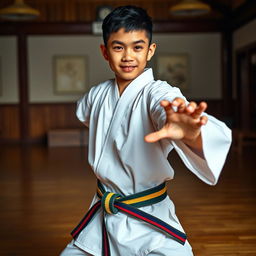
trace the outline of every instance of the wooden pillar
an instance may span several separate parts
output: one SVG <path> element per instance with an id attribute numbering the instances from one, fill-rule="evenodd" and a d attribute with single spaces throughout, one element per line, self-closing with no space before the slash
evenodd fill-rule
<path id="1" fill-rule="evenodd" d="M 17 59 L 18 67 L 18 75 L 19 97 L 19 107 L 20 129 L 20 139 L 21 143 L 27 143 L 29 140 L 29 111 L 28 80 L 28 70 L 27 66 L 28 62 L 27 60 L 28 56 L 27 51 L 27 35 L 21 30 L 18 34 L 17 52 L 18 60 Z"/>
<path id="2" fill-rule="evenodd" d="M 232 32 L 231 30 L 227 28 L 222 33 L 222 79 L 223 83 L 222 90 L 223 112 L 224 116 L 233 118 L 232 103 L 232 96 L 233 92 L 232 83 L 233 78 L 232 65 L 232 51 L 233 45 Z"/>

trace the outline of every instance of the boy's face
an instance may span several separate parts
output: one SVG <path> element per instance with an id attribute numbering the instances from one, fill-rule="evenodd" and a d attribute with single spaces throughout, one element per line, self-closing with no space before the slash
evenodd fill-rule
<path id="1" fill-rule="evenodd" d="M 120 28 L 117 32 L 111 34 L 108 40 L 107 46 L 101 44 L 102 53 L 104 57 L 109 63 L 110 67 L 115 74 L 117 83 L 120 87 L 125 87 L 142 73 L 147 63 L 151 58 L 154 54 L 156 46 L 154 43 L 149 46 L 149 40 L 144 30 L 125 32 L 124 28 Z"/>

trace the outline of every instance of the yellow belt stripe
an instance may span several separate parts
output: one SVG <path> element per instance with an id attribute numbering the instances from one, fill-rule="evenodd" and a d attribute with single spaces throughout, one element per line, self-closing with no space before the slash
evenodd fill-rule
<path id="1" fill-rule="evenodd" d="M 107 213 L 111 214 L 111 212 L 109 206 L 109 202 L 111 198 L 114 193 L 110 193 L 106 196 L 105 203 L 105 209 L 107 212 Z"/>
<path id="2" fill-rule="evenodd" d="M 132 204 L 148 200 L 159 196 L 165 193 L 167 189 L 165 186 L 163 189 L 157 192 L 153 193 L 152 194 L 141 197 L 134 199 L 126 200 L 122 201 L 123 203 L 128 204 Z"/>
<path id="3" fill-rule="evenodd" d="M 144 201 L 149 200 L 153 198 L 157 197 L 165 193 L 167 189 L 167 187 L 164 187 L 163 189 L 159 191 L 152 194 L 137 198 L 128 200 L 121 201 L 124 203 L 127 204 L 132 204 Z M 100 189 L 98 187 L 98 192 L 102 197 L 103 195 Z M 118 198 L 120 198 L 119 196 Z"/>

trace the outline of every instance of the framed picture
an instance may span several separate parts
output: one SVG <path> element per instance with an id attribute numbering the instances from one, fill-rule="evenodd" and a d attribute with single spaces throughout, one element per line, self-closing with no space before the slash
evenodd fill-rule
<path id="1" fill-rule="evenodd" d="M 157 62 L 156 66 L 157 78 L 161 80 L 167 81 L 170 85 L 180 88 L 183 92 L 188 90 L 189 82 L 189 58 L 188 54 L 162 54 L 157 56 Z"/>
<path id="2" fill-rule="evenodd" d="M 86 56 L 78 56 L 65 55 L 61 56 L 53 56 L 54 82 L 54 92 L 57 94 L 78 94 L 86 92 L 89 88 L 88 87 L 88 65 Z"/>

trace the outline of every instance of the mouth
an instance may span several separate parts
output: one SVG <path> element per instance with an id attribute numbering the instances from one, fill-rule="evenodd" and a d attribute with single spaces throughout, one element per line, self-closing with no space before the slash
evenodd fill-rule
<path id="1" fill-rule="evenodd" d="M 129 72 L 133 71 L 136 67 L 137 66 L 120 66 L 123 71 L 125 72 Z"/>

